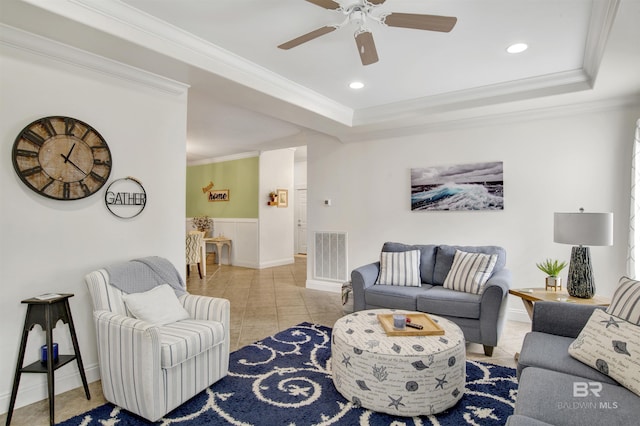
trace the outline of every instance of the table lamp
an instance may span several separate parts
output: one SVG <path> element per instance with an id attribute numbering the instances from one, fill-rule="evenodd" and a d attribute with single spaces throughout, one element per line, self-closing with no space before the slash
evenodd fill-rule
<path id="1" fill-rule="evenodd" d="M 585 213 L 582 207 L 579 213 L 554 213 L 554 242 L 565 244 L 573 244 L 568 274 L 567 289 L 569 295 L 581 298 L 592 298 L 595 293 L 595 285 L 590 255 L 589 246 L 613 246 L 613 213 Z"/>

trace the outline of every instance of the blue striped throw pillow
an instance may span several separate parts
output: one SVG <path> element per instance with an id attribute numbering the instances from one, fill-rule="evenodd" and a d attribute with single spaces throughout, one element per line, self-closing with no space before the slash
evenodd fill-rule
<path id="1" fill-rule="evenodd" d="M 490 277 L 497 261 L 497 255 L 492 255 L 481 253 L 472 253 L 456 250 L 452 266 L 443 284 L 443 287 L 455 290 L 469 293 L 480 294 L 484 290 L 484 286 Z"/>
<path id="2" fill-rule="evenodd" d="M 394 252 L 381 252 L 380 271 L 376 284 L 402 286 L 413 286 L 418 287 L 421 285 L 420 272 L 420 250 L 410 250 L 412 251 Z"/>
<path id="3" fill-rule="evenodd" d="M 623 319 L 636 325 L 640 325 L 640 281 L 634 280 L 627 277 L 622 277 L 619 281 L 619 285 L 614 293 L 612 301 L 606 311 L 609 314 Z"/>

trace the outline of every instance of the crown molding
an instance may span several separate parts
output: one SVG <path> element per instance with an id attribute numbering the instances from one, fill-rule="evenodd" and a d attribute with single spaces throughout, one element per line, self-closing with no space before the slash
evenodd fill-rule
<path id="1" fill-rule="evenodd" d="M 361 126 L 389 121 L 423 117 L 428 115 L 492 105 L 500 103 L 524 100 L 539 97 L 591 89 L 593 87 L 591 78 L 581 69 L 492 85 L 406 101 L 358 110 L 355 116 L 354 127 Z"/>
<path id="2" fill-rule="evenodd" d="M 23 30 L 0 23 L 0 43 L 12 48 L 85 69 L 115 78 L 151 88 L 175 96 L 181 96 L 187 93 L 189 85 L 166 78 L 146 71 L 81 50 Z"/>
<path id="3" fill-rule="evenodd" d="M 585 72 L 592 79 L 592 85 L 595 81 L 605 50 L 608 38 L 620 5 L 620 0 L 608 0 L 604 2 L 594 2 L 592 8 L 592 13 L 590 23 L 590 27 L 586 42 L 583 64 L 583 68 Z"/>
<path id="4" fill-rule="evenodd" d="M 355 112 L 353 127 L 364 126 L 385 121 L 392 121 L 418 117 L 431 114 L 508 102 L 516 101 L 593 89 L 600 64 L 605 51 L 607 41 L 619 7 L 620 0 L 605 0 L 593 3 L 582 68 L 573 70 L 487 86 L 439 95 L 420 98 L 376 107 L 360 109 Z"/>
<path id="5" fill-rule="evenodd" d="M 345 125 L 351 125 L 354 110 L 311 90 L 192 34 L 119 1 L 89 0 L 61 0 L 54 2 L 46 0 L 21 0 L 27 3 L 81 23 L 90 22 L 92 27 L 197 67 L 276 98 L 283 100 L 329 118 Z"/>
<path id="6" fill-rule="evenodd" d="M 507 102 L 514 102 L 589 90 L 593 88 L 609 34 L 619 7 L 621 0 L 594 0 L 582 68 L 558 73 L 439 95 L 420 98 L 368 108 L 354 110 L 272 72 L 190 33 L 117 0 L 59 0 L 55 2 L 47 0 L 21 0 L 27 3 L 80 22 L 91 22 L 92 27 L 140 45 L 245 86 L 267 95 L 322 116 L 347 127 L 336 132 L 345 134 L 345 140 L 355 140 L 374 131 L 386 131 L 395 125 L 401 133 L 408 126 L 424 126 L 434 116 L 440 116 L 443 123 L 454 121 L 448 113 L 461 110 L 471 110 Z"/>
<path id="7" fill-rule="evenodd" d="M 442 118 L 438 116 L 431 121 L 416 125 L 383 129 L 373 129 L 357 133 L 345 135 L 339 138 L 343 143 L 358 142 L 404 137 L 437 132 L 492 126 L 498 126 L 513 123 L 520 123 L 544 119 L 556 118 L 624 108 L 640 108 L 640 98 L 637 94 L 626 96 L 602 99 L 588 102 L 568 103 L 549 107 L 544 105 L 537 106 L 510 112 L 500 111 L 489 112 L 482 114 L 475 113 L 471 116 Z"/>
<path id="8" fill-rule="evenodd" d="M 256 151 L 249 152 L 219 157 L 203 159 L 196 160 L 187 162 L 187 166 L 194 166 L 210 164 L 231 161 L 249 158 L 258 157 L 260 156 L 260 152 Z"/>

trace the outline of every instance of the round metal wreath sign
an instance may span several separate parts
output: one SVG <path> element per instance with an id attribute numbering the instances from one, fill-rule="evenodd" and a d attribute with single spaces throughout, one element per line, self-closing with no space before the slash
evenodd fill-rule
<path id="1" fill-rule="evenodd" d="M 105 204 L 108 210 L 114 215 L 120 218 L 128 219 L 138 216 L 144 209 L 146 205 L 146 192 L 140 181 L 132 177 L 128 177 L 115 180 L 107 187 L 105 194 Z"/>

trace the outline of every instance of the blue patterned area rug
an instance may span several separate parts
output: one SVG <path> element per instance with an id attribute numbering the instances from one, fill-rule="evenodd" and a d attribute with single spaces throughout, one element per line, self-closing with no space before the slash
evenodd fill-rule
<path id="1" fill-rule="evenodd" d="M 467 360 L 465 396 L 455 406 L 440 414 L 410 418 L 393 416 L 356 407 L 337 392 L 331 379 L 330 348 L 331 328 L 307 323 L 302 323 L 232 353 L 230 357 L 230 371 L 229 375 L 167 415 L 156 425 L 232 425 L 281 426 L 326 425 L 397 425 L 503 425 L 513 412 L 517 391 L 517 383 L 514 369 Z M 62 426 L 148 425 L 152 424 L 111 404 L 107 404 L 61 423 Z"/>

